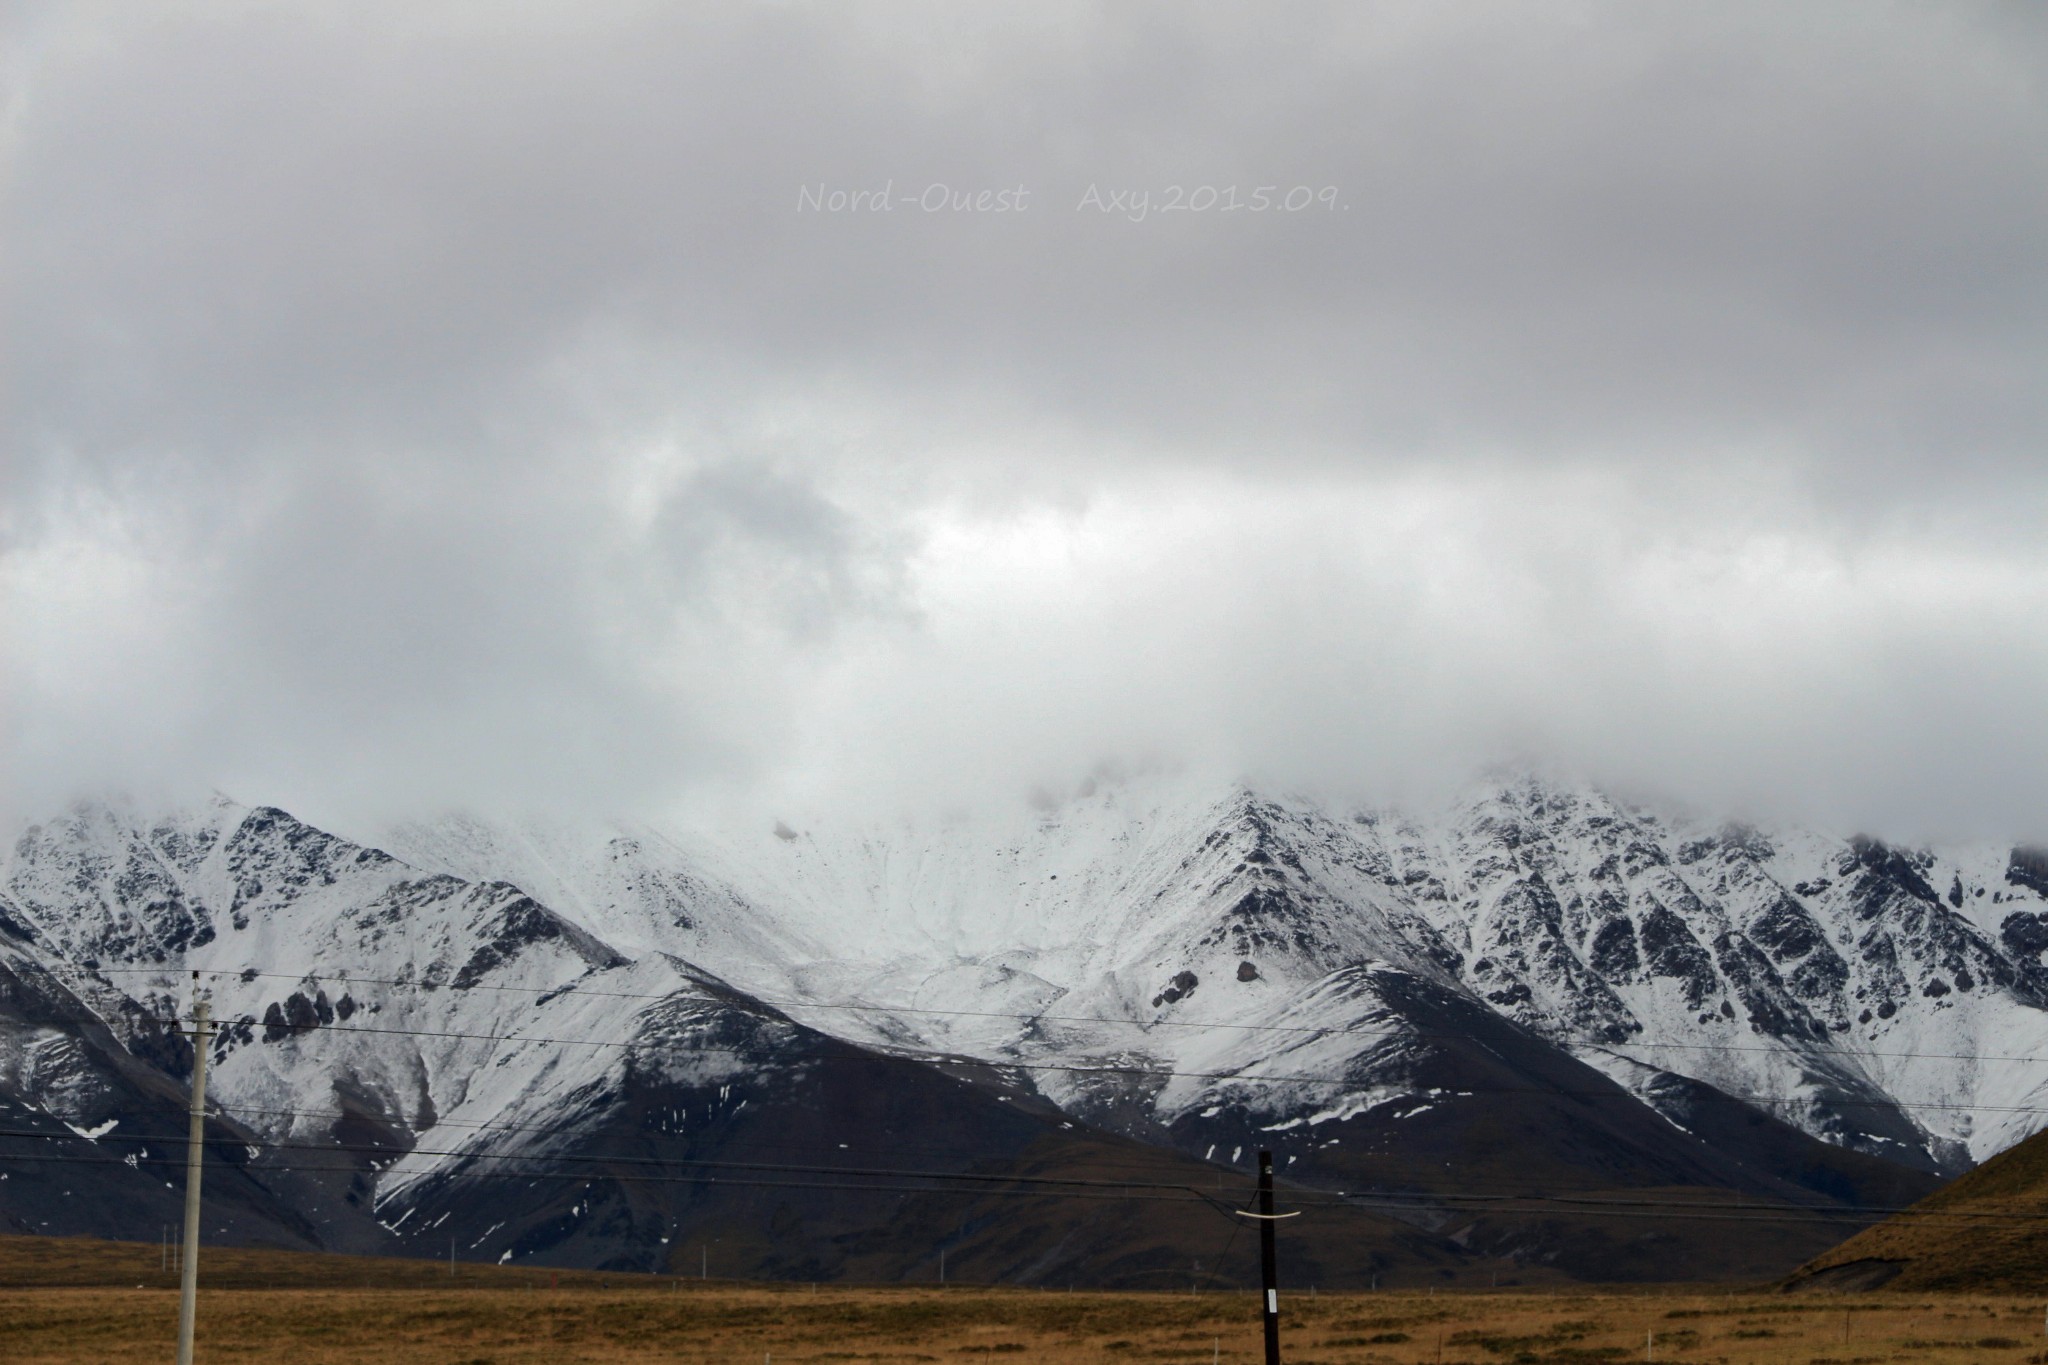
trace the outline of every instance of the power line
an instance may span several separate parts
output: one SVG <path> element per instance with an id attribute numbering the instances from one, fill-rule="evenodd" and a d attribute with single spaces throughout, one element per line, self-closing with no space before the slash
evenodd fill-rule
<path id="1" fill-rule="evenodd" d="M 1103 1193 L 1087 1190 L 993 1189 L 966 1191 L 939 1186 L 891 1185 L 812 1181 L 774 1181 L 728 1176 L 663 1176 L 540 1170 L 532 1171 L 474 1171 L 462 1173 L 462 1179 L 563 1180 L 583 1183 L 700 1184 L 786 1189 L 845 1190 L 884 1193 L 928 1193 L 982 1197 L 987 1196 L 1127 1200 L 1212 1205 L 1215 1201 L 1195 1187 L 1186 1187 L 1183 1194 L 1137 1192 Z M 76 1164 L 164 1167 L 181 1165 L 183 1159 L 138 1157 L 133 1165 L 124 1158 L 29 1154 L 13 1156 L 8 1160 L 49 1164 Z M 301 1163 L 275 1163 L 259 1168 L 263 1171 L 360 1175 L 360 1167 L 345 1165 L 312 1165 Z"/>
<path id="2" fill-rule="evenodd" d="M 1869 1222 L 1885 1216 L 1906 1216 L 1918 1221 L 1980 1226 L 1987 1220 L 2024 1223 L 2048 1222 L 2048 1215 L 1987 1211 L 1786 1205 L 1708 1206 L 1688 1202 L 1547 1195 L 1430 1196 L 1401 1201 L 1379 1193 L 1333 1196 L 1326 1192 L 1289 1191 L 1290 1202 L 1304 1209 L 1371 1212 L 1415 1211 L 1445 1204 L 1480 1205 L 1475 1211 L 1501 1213 L 1530 1212 L 1559 1206 L 1590 1216 L 1740 1222 L 1767 1224 Z M 934 1194 L 961 1198 L 1020 1197 L 1180 1203 L 1230 1209 L 1199 1188 L 1118 1190 L 993 1188 L 966 1190 L 937 1186 L 816 1181 L 779 1181 L 726 1176 L 648 1175 L 549 1170 L 525 1171 L 463 1171 L 462 1180 L 551 1180 L 585 1184 L 712 1185 L 753 1188 L 826 1190 L 894 1194 Z M 138 1157 L 134 1164 L 116 1156 L 28 1155 L 9 1160 L 53 1164 L 177 1167 L 183 1159 Z M 361 1174 L 356 1166 L 276 1162 L 259 1170 L 320 1174 Z"/>
<path id="3" fill-rule="evenodd" d="M 1440 1193 L 1427 1190 L 1374 1190 L 1373 1197 L 1393 1199 L 1406 1198 L 1425 1204 L 1466 1199 L 1555 1199 L 1604 1198 L 1608 1196 L 1531 1191 L 1524 1187 L 1505 1187 L 1461 1177 L 1462 1193 Z M 835 1166 L 808 1167 L 798 1163 L 732 1163 L 687 1157 L 641 1158 L 622 1154 L 550 1152 L 539 1154 L 503 1153 L 504 1159 L 525 1159 L 595 1163 L 613 1162 L 682 1165 L 734 1165 L 764 1169 L 817 1170 L 826 1172 L 857 1171 L 862 1168 Z M 338 1139 L 332 1142 L 267 1142 L 265 1150 L 296 1150 L 326 1152 L 354 1152 L 374 1156 L 392 1155 L 397 1160 L 409 1155 L 452 1156 L 495 1155 L 486 1149 L 458 1148 L 450 1150 L 345 1144 Z M 1088 1169 L 1108 1171 L 1126 1170 L 1154 1174 L 1162 1162 L 1176 1159 L 1193 1162 L 1205 1161 L 1177 1149 L 1159 1148 L 1159 1160 L 1133 1164 L 1086 1159 Z M 434 1126 L 461 1126 L 482 1132 L 562 1134 L 562 1126 L 465 1123 L 442 1120 Z M 1376 1159 L 1375 1169 L 1395 1175 L 1441 1176 L 1441 1169 L 1411 1157 L 1400 1160 Z M 114 1132 L 92 1140 L 101 1144 L 185 1141 L 173 1136 Z M 244 1109 L 237 1112 L 313 1118 L 348 1117 L 343 1111 L 272 1109 Z M 18 1129 L 11 1133 L 0 1131 L 0 1136 L 40 1137 L 67 1141 L 74 1133 Z M 815 1152 L 817 1148 L 759 1142 L 749 1137 L 748 1149 Z M 903 1149 L 892 1142 L 891 1149 L 950 1156 L 954 1149 L 932 1148 Z M 1847 1206 L 1878 1214 L 1902 1211 L 1891 1207 Z M 644 1131 L 612 1135 L 619 1140 L 642 1140 L 649 1135 Z M 998 1175 L 974 1177 L 999 1182 L 1027 1177 Z M 912 1174 L 951 1178 L 950 1174 L 926 1169 Z M 1121 1188 L 1146 1182 L 1096 1182 Z M 1235 1175 L 1246 1174 L 1226 1162 L 1221 1166 Z M 1218 1163 L 1206 1162 L 1209 1171 L 1218 1171 Z M 1199 1188 L 1194 1186 L 1171 1185 L 1166 1188 Z M 1057 1177 L 1030 1177 L 1034 1179 L 1068 1179 Z M 1337 1195 L 1351 1197 L 1341 1189 Z"/>
<path id="4" fill-rule="evenodd" d="M 271 1151 L 439 1157 L 471 1162 L 572 1162 L 610 1167 L 686 1167 L 700 1174 L 642 1174 L 564 1170 L 457 1170 L 422 1172 L 421 1183 L 468 1179 L 538 1180 L 859 1191 L 887 1194 L 1135 1200 L 1223 1205 L 1193 1185 L 1064 1177 L 671 1158 L 420 1148 L 405 1150 L 337 1143 L 270 1143 Z M 1403 1029 L 1156 1020 L 887 1006 L 862 1002 L 784 1001 L 741 994 L 583 990 L 574 982 L 555 988 L 455 984 L 337 974 L 202 970 L 193 976 L 318 982 L 418 992 L 485 990 L 543 997 L 561 996 L 804 1010 L 842 1010 L 886 1015 L 995 1019 L 1041 1024 L 1097 1024 L 1128 1028 L 1228 1029 L 1303 1036 L 1492 1042 L 1490 1035 Z M 1603 1217 L 1664 1218 L 1771 1223 L 1838 1222 L 1904 1214 L 1923 1221 L 2048 1221 L 2048 1215 L 1843 1205 L 1727 1209 L 1686 1201 L 1530 1193 L 1480 1194 L 1469 1190 L 1453 1194 L 1389 1191 L 1305 1194 L 1295 1200 L 1301 1207 L 1375 1212 L 1457 1207 L 1484 1213 L 1520 1212 L 1530 1205 Z M 803 1057 L 798 1063 L 915 1061 L 946 1068 L 1198 1080 L 1247 1085 L 1353 1085 L 1348 1077 L 1190 1070 L 1122 1064 L 995 1061 L 923 1049 L 863 1046 L 824 1035 L 828 1046 L 850 1049 Z M 296 1035 L 335 1032 L 488 1043 L 659 1049 L 664 1039 L 600 1039 L 395 1028 L 344 1023 L 280 1023 L 258 1025 Z M 1446 1097 L 1486 1094 L 1547 1094 L 1568 1098 L 1641 1100 L 1617 1082 L 1611 1091 L 1538 1086 L 1471 1086 Z M 1778 1053 L 1770 1046 L 1566 1039 L 1575 1046 L 1726 1053 Z M 2043 1107 L 1841 1099 L 1837 1106 L 2040 1114 Z M 2038 1063 L 2048 1058 L 1871 1050 L 1851 1055 L 1907 1059 Z M 255 1170 L 360 1175 L 361 1167 L 266 1161 Z M 451 1121 L 448 1126 L 507 1132 L 552 1132 L 556 1129 Z M 51 1154 L 12 1159 L 102 1165 L 98 1157 Z M 750 1050 L 691 1043 L 692 1052 L 745 1056 Z M 62 1140 L 67 1134 L 0 1129 L 0 1136 Z M 168 1159 L 108 1157 L 130 1167 L 176 1165 Z M 173 1142 L 177 1139 L 122 1134 L 112 1142 Z M 243 1112 L 330 1117 L 317 1111 L 250 1110 Z M 114 969 L 103 975 L 163 975 L 146 969 Z M 767 1176 L 846 1177 L 832 1180 L 772 1179 Z M 1438 1098 L 1415 1093 L 1389 1100 Z"/>
<path id="5" fill-rule="evenodd" d="M 1100 1024 L 1136 1028 L 1226 1029 L 1336 1037 L 1342 1036 L 1484 1042 L 1484 1035 L 1460 1032 L 1162 1019 L 1147 1021 L 1110 1016 L 1060 1015 L 1011 1011 L 985 1011 L 885 1005 L 872 1002 L 836 1002 L 776 999 L 733 990 L 732 1002 L 759 1004 L 778 1009 L 811 1009 L 913 1016 L 1003 1019 L 1016 1022 Z M 548 988 L 482 984 L 460 985 L 419 980 L 331 973 L 167 968 L 98 968 L 103 975 L 183 975 L 188 971 L 220 979 L 271 979 L 383 986 L 426 993 L 484 991 L 556 997 L 575 993 L 586 998 L 661 1001 L 676 1000 L 683 992 L 627 992 L 586 990 L 574 983 Z M 1607 1050 L 1624 1046 L 1679 1051 L 1776 1054 L 1784 1049 L 1755 1045 L 1549 1037 L 1538 1033 L 1547 1042 Z M 1849 1055 L 1904 1060 L 1994 1061 L 2033 1064 L 2048 1063 L 2048 1057 L 1974 1053 L 1964 1054 L 1864 1049 Z M 710 1003 L 721 998 L 709 994 L 698 998 Z M 1502 1017 L 1508 1027 L 1525 1027 Z"/>
<path id="6" fill-rule="evenodd" d="M 561 1134 L 563 1130 L 559 1124 L 505 1124 L 497 1119 L 445 1119 L 441 1117 L 421 1132 L 433 1132 L 439 1128 L 466 1128 L 478 1134 Z M 366 1116 L 346 1109 L 271 1109 L 267 1107 L 228 1107 L 222 1106 L 218 1114 L 232 1120 L 254 1112 L 277 1117 L 304 1117 L 308 1119 L 342 1119 Z M 435 1152 L 429 1148 L 388 1148 L 384 1146 L 344 1146 L 337 1140 L 332 1144 L 286 1144 L 282 1142 L 266 1142 L 267 1148 L 297 1148 L 327 1152 L 338 1150 L 361 1150 L 375 1155 L 393 1151 L 398 1157 L 413 1154 L 469 1154 L 469 1150 Z M 1152 1174 L 1160 1160 L 1141 1160 L 1126 1162 L 1089 1156 L 1087 1166 L 1098 1171 L 1135 1171 Z M 1208 1169 L 1226 1169 L 1235 1175 L 1238 1167 L 1230 1162 L 1216 1162 L 1171 1148 L 1154 1148 L 1161 1158 L 1180 1158 L 1208 1164 Z M 785 1142 L 765 1142 L 750 1137 L 749 1150 L 781 1150 L 785 1152 L 818 1152 L 816 1144 L 789 1144 Z M 95 1142 L 182 1142 L 182 1138 L 151 1137 L 116 1132 Z M 920 1152 L 950 1156 L 957 1148 L 907 1148 L 892 1139 L 888 1147 L 899 1152 Z M 1531 1195 L 1519 1188 L 1494 1192 L 1509 1197 L 1551 1197 L 1547 1195 Z M 607 1156 L 575 1156 L 562 1153 L 558 1160 L 613 1160 Z M 52 1138 L 68 1138 L 69 1134 L 35 1134 L 19 1132 L 13 1136 L 48 1136 Z M 636 1134 L 617 1134 L 623 1138 L 646 1138 L 645 1130 Z M 1434 1199 L 1451 1195 L 1422 1195 Z M 1627 1096 L 1605 1093 L 1611 1099 Z M 1467 1190 L 1476 1186 L 1464 1181 Z M 658 1136 L 679 1136 L 663 1132 Z M 1092 1136 L 1092 1140 L 1105 1140 L 1100 1136 Z M 835 1172 L 845 1166 L 834 1166 Z"/>
<path id="7" fill-rule="evenodd" d="M 559 1134 L 564 1130 L 561 1124 L 523 1124 L 486 1120 L 463 1120 L 438 1117 L 420 1132 L 430 1132 L 446 1127 L 467 1129 L 480 1133 L 534 1133 Z M 358 1111 L 278 1108 L 219 1104 L 217 1112 L 221 1117 L 235 1119 L 251 1114 L 290 1118 L 337 1119 L 374 1117 Z M 1128 1162 L 1090 1157 L 1087 1162 L 1094 1169 L 1149 1171 L 1156 1169 L 1157 1161 Z M 793 1144 L 749 1139 L 749 1149 L 812 1153 L 820 1150 L 816 1144 Z M 890 1150 L 912 1154 L 951 1155 L 955 1149 L 947 1147 L 907 1146 L 891 1138 Z M 1096 1141 L 1129 1142 L 1112 1135 L 1090 1133 L 1089 1138 Z M 105 1140 L 122 1138 L 119 1133 Z M 1173 1149 L 1154 1149 L 1164 1153 Z"/>
<path id="8" fill-rule="evenodd" d="M 1357 1084 L 1352 1078 L 1296 1074 L 1259 1075 L 1233 1071 L 1208 1072 L 1145 1066 L 984 1060 L 960 1055 L 912 1049 L 873 1049 L 828 1035 L 819 1036 L 851 1051 L 807 1056 L 798 1065 L 827 1061 L 876 1065 L 902 1061 L 922 1062 L 938 1067 L 973 1067 L 997 1071 L 1051 1072 L 1073 1075 L 1206 1080 L 1256 1084 L 1294 1084 L 1342 1087 Z M 293 1033 L 354 1033 L 497 1043 L 528 1043 L 599 1048 L 652 1048 L 662 1040 L 643 1037 L 626 1039 L 581 1039 L 517 1033 L 487 1034 L 448 1030 L 404 1029 L 342 1023 L 297 1024 L 279 1021 L 259 1023 L 267 1031 L 281 1030 Z M 2048 1113 L 2048 1107 L 1991 1105 L 1898 1100 L 1860 1100 L 1842 1097 L 1829 1100 L 1836 1107 L 2033 1114 Z M 1473 1086 L 1450 1097 L 1484 1094 L 1538 1094 L 1584 1099 L 1624 1098 L 1647 1103 L 1617 1082 L 1613 1091 L 1539 1086 Z M 693 1043 L 693 1052 L 740 1056 L 752 1055 L 748 1049 Z M 1388 1100 L 1439 1098 L 1427 1092 L 1415 1092 Z M 1729 1101 L 1755 1107 L 1770 1101 L 1749 1101 L 1731 1095 Z"/>
<path id="9" fill-rule="evenodd" d="M 1607 1196 L 1551 1193 L 1460 1178 L 1463 1193 L 1436 1193 L 1427 1189 L 1371 1191 L 1374 1198 L 1409 1199 L 1422 1204 L 1470 1199 L 1557 1199 L 1602 1198 Z M 458 1148 L 451 1151 L 344 1144 L 337 1140 L 330 1143 L 267 1143 L 266 1150 L 286 1149 L 325 1152 L 358 1152 L 373 1156 L 392 1155 L 399 1159 L 408 1155 L 465 1156 L 479 1154 L 479 1149 Z M 548 1152 L 543 1159 L 592 1163 L 652 1161 L 659 1164 L 686 1165 L 748 1165 L 695 1158 L 636 1158 L 621 1154 Z M 1158 1161 L 1133 1164 L 1086 1159 L 1085 1163 L 1090 1170 L 1110 1171 L 1127 1170 L 1155 1174 L 1161 1162 L 1176 1159 L 1198 1163 L 1203 1160 L 1170 1148 L 1163 1148 Z M 1394 1175 L 1439 1176 L 1442 1170 L 1409 1157 L 1401 1161 L 1376 1160 L 1375 1169 Z M 182 1138 L 116 1132 L 91 1140 L 103 1144 L 123 1143 L 182 1142 Z M 560 1126 L 528 1125 L 486 1125 L 473 1123 L 460 1126 L 512 1133 L 562 1133 Z M 263 1109 L 239 1111 L 318 1118 L 343 1116 L 340 1111 Z M 817 1148 L 759 1142 L 749 1137 L 747 1145 L 750 1150 L 792 1150 L 815 1153 Z M 20 1130 L 12 1135 L 67 1140 L 73 1133 Z M 952 1149 L 924 1148 L 903 1149 L 892 1143 L 892 1149 L 943 1155 L 952 1154 Z M 752 1163 L 764 1169 L 813 1169 L 799 1164 Z M 975 1177 L 999 1182 L 1027 1177 L 1000 1175 Z M 831 1172 L 860 1170 L 854 1167 L 824 1166 L 817 1170 Z M 1871 1213 L 1893 1212 L 1897 1209 L 1855 1206 Z M 947 1173 L 925 1170 L 917 1174 L 951 1178 Z M 645 1138 L 644 1132 L 616 1135 L 626 1139 Z M 1146 1182 L 1097 1182 L 1118 1187 Z M 1233 1165 L 1223 1165 L 1233 1175 L 1245 1174 Z M 1352 1198 L 1351 1193 L 1339 1190 L 1336 1195 Z M 1166 1187 L 1196 1189 L 1200 1187 L 1175 1185 Z M 1217 1171 L 1217 1163 L 1210 1162 L 1207 1169 Z M 517 1152 L 505 1154 L 507 1159 L 522 1155 Z M 1030 1177 L 1036 1179 L 1068 1179 L 1057 1177 Z M 540 1160 L 542 1155 L 529 1155 L 529 1159 Z"/>
<path id="10" fill-rule="evenodd" d="M 803 1181 L 772 1181 L 741 1177 L 659 1176 L 550 1170 L 520 1171 L 464 1171 L 462 1179 L 557 1180 L 583 1183 L 706 1184 L 750 1187 L 848 1190 L 865 1192 L 939 1194 L 962 1197 L 1007 1196 L 1055 1198 L 1129 1199 L 1154 1202 L 1217 1204 L 1216 1200 L 1195 1187 L 1125 1190 L 1112 1184 L 1113 1194 L 1089 1190 L 993 1189 L 960 1190 L 939 1186 Z M 1878 1215 L 1852 1209 L 1831 1209 L 1821 1206 L 1759 1206 L 1739 1210 L 1743 1221 L 1836 1221 Z M 1657 1210 L 1656 1216 L 1707 1216 L 1710 1210 L 1681 1203 L 1668 1206 L 1654 1201 L 1611 1200 L 1587 1208 L 1588 1212 Z M 1290 1197 L 1300 1206 L 1334 1209 L 1416 1208 L 1373 1196 L 1324 1197 Z M 46 1164 L 131 1165 L 124 1158 L 32 1154 L 11 1159 Z M 260 1170 L 359 1175 L 359 1167 L 293 1163 L 266 1164 Z M 1512 1203 L 1547 1204 L 1565 1202 L 1557 1196 L 1500 1196 L 1488 1202 L 1493 1206 Z M 138 1158 L 134 1166 L 178 1166 L 183 1158 Z M 2030 1220 L 2027 1215 L 2010 1215 L 2014 1220 Z"/>
<path id="11" fill-rule="evenodd" d="M 867 1178 L 946 1180 L 967 1183 L 1117 1190 L 1180 1191 L 1207 1198 L 1206 1191 L 1185 1183 L 939 1170 L 928 1168 L 883 1168 L 749 1162 L 689 1157 L 648 1157 L 617 1154 L 505 1151 L 460 1148 L 414 1148 L 397 1154 L 481 1160 L 575 1162 L 593 1165 L 686 1167 L 760 1173 L 849 1176 Z M 1712 1209 L 1720 1206 L 1701 1200 L 1648 1199 L 1597 1192 L 1575 1194 L 1520 1190 L 1478 1193 L 1458 1192 L 1376 1190 L 1359 1192 L 1335 1191 L 1338 1200 L 1403 1200 L 1413 1206 L 1537 1201 L 1575 1206 L 1680 1209 Z M 340 1143 L 272 1143 L 267 1150 L 384 1156 L 392 1153 L 388 1147 Z M 1831 1205 L 1787 1205 L 1782 1207 L 1826 1212 L 1831 1216 L 1886 1216 L 1915 1211 L 1916 1206 Z M 139 1144 L 154 1142 L 176 1145 L 184 1140 L 173 1134 L 112 1134 L 94 1141 Z M 0 1137 L 70 1140 L 74 1135 L 45 1130 L 0 1128 Z M 1954 1217 L 2034 1221 L 2047 1215 L 1952 1211 Z M 289 1163 L 265 1163 L 260 1170 L 297 1169 Z M 1310 1191 L 1303 1198 L 1329 1197 L 1330 1191 Z"/>
<path id="12" fill-rule="evenodd" d="M 396 1152 L 389 1148 L 361 1144 L 280 1142 L 267 1144 L 267 1150 L 355 1154 L 450 1157 L 481 1160 L 572 1161 L 634 1166 L 679 1166 L 808 1174 L 839 1174 L 875 1178 L 924 1178 L 976 1182 L 1128 1189 L 1193 1190 L 1192 1185 L 1164 1182 L 1109 1181 L 1089 1178 L 941 1171 L 926 1169 L 847 1167 L 785 1163 L 761 1163 L 702 1158 L 498 1151 L 474 1148 L 414 1148 Z M 170 1135 L 111 1134 L 95 1141 L 141 1144 L 151 1142 L 178 1144 L 187 1140 Z M 38 1130 L 0 1128 L 0 1137 L 62 1139 L 72 1135 Z"/>

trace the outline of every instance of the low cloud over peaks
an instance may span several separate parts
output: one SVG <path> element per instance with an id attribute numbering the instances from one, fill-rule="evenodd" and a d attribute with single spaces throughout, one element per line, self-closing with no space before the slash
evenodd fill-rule
<path id="1" fill-rule="evenodd" d="M 1785 802 L 1837 819 L 2000 835 L 2048 827 L 2043 439 L 2048 433 L 2048 31 L 2030 11 L 1998 6 L 1051 6 L 1009 13 L 926 6 L 284 7 L 33 8 L 10 21 L 9 451 L 0 479 L 0 636 L 15 799 L 28 807 L 84 786 L 159 780 L 377 812 L 488 802 L 640 810 L 703 796 L 924 800 L 1075 778 L 1106 758 L 1177 761 L 1365 791 L 1526 753 L 1682 793 Z"/>

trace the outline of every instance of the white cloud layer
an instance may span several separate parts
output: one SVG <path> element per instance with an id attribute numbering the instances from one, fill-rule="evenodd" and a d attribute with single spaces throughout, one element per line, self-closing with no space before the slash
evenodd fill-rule
<path id="1" fill-rule="evenodd" d="M 0 590 L 10 801 L 26 811 L 96 785 L 209 786 L 358 817 L 468 804 L 647 810 L 691 802 L 951 801 L 1071 781 L 1101 763 L 1171 763 L 1374 796 L 1437 786 L 1489 761 L 1543 761 L 1699 799 L 1925 834 L 2048 835 L 2048 458 L 2048 24 L 2020 6 L 1817 5 L 578 6 L 67 5 L 16 12 L 5 42 L 7 461 L 0 473 Z M 1191 192 L 1308 191 L 1300 213 L 1158 209 L 1172 184 Z M 1022 212 L 924 212 L 929 186 L 1027 194 Z M 809 211 L 822 196 L 891 186 L 889 213 Z"/>

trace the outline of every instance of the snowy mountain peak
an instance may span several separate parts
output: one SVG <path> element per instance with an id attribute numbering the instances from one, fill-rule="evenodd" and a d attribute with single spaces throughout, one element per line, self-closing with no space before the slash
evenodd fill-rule
<path id="1" fill-rule="evenodd" d="M 608 1131 L 648 1095 L 728 1095 L 833 1047 L 1005 1076 L 1003 1096 L 1197 1155 L 1248 1131 L 1284 1148 L 1301 1178 L 1355 1183 L 1354 1157 L 1505 1095 L 1598 1089 L 1648 1116 L 1616 1120 L 1658 1179 L 1746 1179 L 1673 1155 L 1716 1103 L 1740 1104 L 1797 1132 L 1905 1167 L 1952 1171 L 2033 1131 L 2048 1082 L 2048 857 L 2026 849 L 1901 849 L 1872 838 L 1699 820 L 1524 776 L 1467 794 L 1439 813 L 1357 809 L 1157 778 L 1107 783 L 1045 807 L 845 828 L 810 819 L 731 829 L 446 819 L 354 842 L 270 807 L 216 801 L 186 813 L 87 803 L 24 831 L 0 868 L 0 953 L 49 1005 L 0 1023 L 0 1088 L 69 1125 L 102 1122 L 141 1077 L 170 1085 L 185 1065 L 166 1020 L 189 1005 L 189 973 L 199 971 L 219 1017 L 215 1091 L 256 1143 L 353 1133 L 368 1154 L 348 1189 L 380 1227 L 462 1190 L 479 1144 L 533 1132 L 540 1152 Z"/>

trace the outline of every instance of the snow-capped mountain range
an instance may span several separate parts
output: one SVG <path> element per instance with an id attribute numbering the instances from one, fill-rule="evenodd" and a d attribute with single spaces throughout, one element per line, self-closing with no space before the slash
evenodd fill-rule
<path id="1" fill-rule="evenodd" d="M 895 1167 L 956 1171 L 1087 1138 L 1233 1171 L 1265 1144 L 1303 1187 L 1413 1196 L 1405 1222 L 1474 1250 L 1459 1191 L 1676 1187 L 1855 1203 L 1910 1196 L 2048 1123 L 2048 854 L 1996 845 L 1911 849 L 1808 831 L 1727 825 L 1626 803 L 1591 788 L 1520 778 L 1489 783 L 1427 818 L 1153 778 L 1097 783 L 1027 810 L 846 828 L 772 822 L 737 830 L 439 820 L 348 838 L 224 798 L 185 812 L 86 802 L 19 832 L 0 869 L 0 1211 L 23 1229 L 99 1228 L 161 1214 L 189 1049 L 166 1022 L 189 1012 L 195 977 L 221 1023 L 210 1083 L 244 1236 L 396 1250 L 458 1229 L 471 1256 L 661 1266 L 723 1189 L 631 1181 L 620 1162 L 778 1165 L 888 1152 Z M 834 1227 L 768 1234 L 750 1264 L 785 1273 L 907 1273 L 908 1262 L 852 1252 L 863 1214 Z M 1483 1251 L 1593 1273 L 1522 1229 L 1496 1224 Z M 55 1199 L 44 1159 L 61 1148 L 107 1207 Z M 612 1184 L 593 1197 L 586 1175 L 602 1161 Z"/>

